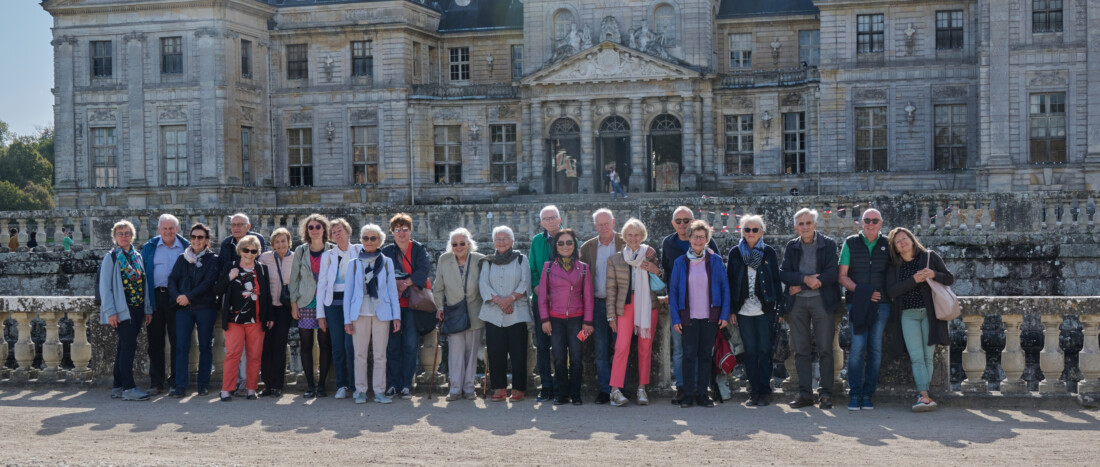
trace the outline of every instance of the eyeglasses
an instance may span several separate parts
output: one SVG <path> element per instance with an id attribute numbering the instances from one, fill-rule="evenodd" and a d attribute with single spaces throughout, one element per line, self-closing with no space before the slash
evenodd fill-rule
<path id="1" fill-rule="evenodd" d="M 674 219 L 674 223 L 679 224 L 688 224 L 695 220 L 692 218 L 680 218 L 678 219 Z"/>
<path id="2" fill-rule="evenodd" d="M 307 229 L 312 231 L 313 230 L 324 230 L 324 226 L 319 224 L 312 224 L 307 226 Z"/>
<path id="3" fill-rule="evenodd" d="M 705 241 L 708 239 L 704 236 L 691 236 L 690 239 L 692 241 Z"/>
<path id="4" fill-rule="evenodd" d="M 572 246 L 574 245 L 574 241 L 572 240 L 562 240 L 556 242 L 557 246 Z"/>
<path id="5" fill-rule="evenodd" d="M 410 228 L 406 227 L 402 227 L 393 229 L 392 228 L 392 232 L 397 233 L 405 233 L 410 231 Z"/>
<path id="6" fill-rule="evenodd" d="M 374 242 L 379 240 L 381 238 L 378 236 L 366 236 L 366 235 L 361 237 L 361 240 L 365 242 Z"/>
<path id="7" fill-rule="evenodd" d="M 132 237 L 134 236 L 133 232 L 127 231 L 126 231 L 115 232 L 114 236 L 119 237 Z"/>
<path id="8" fill-rule="evenodd" d="M 797 226 L 801 227 L 804 226 L 811 226 L 815 224 L 815 222 L 811 221 L 801 221 L 797 223 Z"/>
<path id="9" fill-rule="evenodd" d="M 193 240 L 203 240 L 208 238 L 207 236 L 201 235 L 190 235 L 190 239 Z"/>
<path id="10" fill-rule="evenodd" d="M 742 229 L 744 233 L 757 233 L 761 231 L 761 229 L 759 228 L 754 227 L 750 228 L 751 227 L 746 227 Z"/>
<path id="11" fill-rule="evenodd" d="M 241 250 L 241 254 L 246 253 L 254 255 L 258 254 L 260 252 L 256 249 L 248 249 L 246 248 Z"/>
<path id="12" fill-rule="evenodd" d="M 467 243 L 465 242 L 458 242 L 456 243 L 451 243 L 452 248 L 461 247 L 459 246 L 463 247 L 467 246 Z"/>
<path id="13" fill-rule="evenodd" d="M 541 218 L 541 221 L 545 222 L 546 221 L 550 221 L 558 219 L 558 217 L 557 216 L 554 216 L 550 217 L 545 217 Z"/>
<path id="14" fill-rule="evenodd" d="M 863 219 L 863 224 L 879 224 L 881 220 L 882 219 L 876 218 L 867 218 Z"/>
<path id="15" fill-rule="evenodd" d="M 235 222 L 230 224 L 231 227 L 245 227 L 249 225 L 250 224 L 244 223 Z"/>

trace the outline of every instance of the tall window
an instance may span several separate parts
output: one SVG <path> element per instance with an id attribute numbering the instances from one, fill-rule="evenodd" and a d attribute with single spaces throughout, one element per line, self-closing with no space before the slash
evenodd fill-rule
<path id="1" fill-rule="evenodd" d="M 460 126 L 436 126 L 434 130 L 435 178 L 436 183 L 445 184 L 462 183 L 461 171 L 462 167 L 460 145 Z"/>
<path id="2" fill-rule="evenodd" d="M 378 135 L 376 126 L 360 126 L 352 128 L 353 170 L 353 182 L 357 185 L 378 183 Z"/>
<path id="3" fill-rule="evenodd" d="M 799 57 L 800 63 L 804 63 L 808 66 L 816 67 L 820 65 L 820 30 L 804 30 L 799 32 Z"/>
<path id="4" fill-rule="evenodd" d="M 439 61 L 440 59 L 437 47 L 429 46 L 428 49 L 428 61 L 429 69 L 428 74 L 430 83 L 440 83 L 440 74 Z"/>
<path id="5" fill-rule="evenodd" d="M 1065 93 L 1047 93 L 1045 94 L 1031 94 L 1030 99 L 1030 162 L 1035 163 L 1066 163 L 1066 126 Z"/>
<path id="6" fill-rule="evenodd" d="M 1033 33 L 1040 33 L 1059 32 L 1063 31 L 1063 0 L 1032 0 L 1032 29 Z"/>
<path id="7" fill-rule="evenodd" d="M 553 17 L 554 37 L 556 39 L 560 39 L 566 36 L 569 32 L 570 26 L 574 24 L 574 15 L 569 10 L 561 9 L 556 12 Z"/>
<path id="8" fill-rule="evenodd" d="M 742 34 L 729 34 L 730 61 L 730 69 L 745 69 L 752 68 L 752 37 L 751 33 L 746 33 Z"/>
<path id="9" fill-rule="evenodd" d="M 245 78 L 252 78 L 252 42 L 247 40 L 242 40 L 240 45 L 241 49 L 240 53 L 241 59 L 241 76 Z"/>
<path id="10" fill-rule="evenodd" d="M 183 70 L 182 37 L 166 37 L 161 39 L 161 72 L 164 74 L 181 74 Z"/>
<path id="11" fill-rule="evenodd" d="M 872 15 L 857 15 L 857 53 L 880 53 L 884 51 L 884 14 L 874 14 Z"/>
<path id="12" fill-rule="evenodd" d="M 513 79 L 519 79 L 523 77 L 523 44 L 517 44 L 515 45 L 511 45 L 511 74 Z"/>
<path id="13" fill-rule="evenodd" d="M 373 58 L 372 41 L 354 41 L 351 43 L 352 53 L 352 74 L 356 77 L 370 77 L 373 73 Z M 414 58 L 420 56 L 417 53 Z"/>
<path id="14" fill-rule="evenodd" d="M 91 41 L 90 45 L 92 60 L 92 76 L 98 78 L 111 77 L 113 68 L 112 51 L 112 41 Z"/>
<path id="15" fill-rule="evenodd" d="M 934 168 L 938 170 L 957 169 L 966 168 L 967 164 L 967 107 L 964 103 L 957 105 L 935 105 L 934 110 Z"/>
<path id="16" fill-rule="evenodd" d="M 187 135 L 186 126 L 161 126 L 161 150 L 164 163 L 164 178 L 166 186 L 184 186 L 188 185 L 187 148 Z"/>
<path id="17" fill-rule="evenodd" d="M 312 129 L 290 129 L 288 132 L 288 166 L 289 182 L 290 186 L 313 186 L 312 149 Z"/>
<path id="18" fill-rule="evenodd" d="M 91 128 L 92 138 L 93 168 L 94 174 L 94 187 L 98 188 L 105 187 L 118 187 L 117 141 L 115 134 L 115 128 Z"/>
<path id="19" fill-rule="evenodd" d="M 663 4 L 654 9 L 654 29 L 662 38 L 668 44 L 673 44 L 676 38 L 675 15 L 673 7 L 667 4 Z"/>
<path id="20" fill-rule="evenodd" d="M 512 182 L 516 180 L 517 174 L 517 141 L 516 124 L 490 125 L 491 145 L 490 149 L 491 159 L 491 182 Z"/>
<path id="21" fill-rule="evenodd" d="M 783 117 L 784 131 L 783 136 L 784 140 L 783 155 L 784 173 L 789 174 L 800 174 L 806 172 L 806 125 L 804 112 L 795 112 L 793 113 L 784 113 Z"/>
<path id="22" fill-rule="evenodd" d="M 725 163 L 727 175 L 748 174 L 753 174 L 753 115 L 726 115 L 725 120 L 725 136 L 726 140 Z"/>
<path id="23" fill-rule="evenodd" d="M 308 79 L 308 48 L 307 44 L 293 44 L 286 46 L 287 64 L 287 79 Z"/>
<path id="24" fill-rule="evenodd" d="M 254 128 L 248 127 L 241 127 L 241 180 L 243 185 L 248 186 L 252 185 L 251 174 L 252 135 L 253 129 Z"/>
<path id="25" fill-rule="evenodd" d="M 856 171 L 862 172 L 875 171 L 886 171 L 888 162 L 886 107 L 861 107 L 855 109 L 856 117 Z"/>
<path id="26" fill-rule="evenodd" d="M 963 49 L 963 12 L 960 10 L 952 11 L 936 11 L 936 48 L 941 50 L 948 49 Z"/>
<path id="27" fill-rule="evenodd" d="M 449 49 L 450 77 L 450 81 L 468 81 L 470 78 L 469 47 L 461 47 L 459 48 L 453 48 Z"/>
<path id="28" fill-rule="evenodd" d="M 413 47 L 412 60 L 413 60 L 412 67 L 412 73 L 414 81 L 418 83 L 420 82 L 422 62 L 422 58 L 421 54 L 422 50 L 422 45 L 418 42 L 414 42 L 412 46 Z"/>

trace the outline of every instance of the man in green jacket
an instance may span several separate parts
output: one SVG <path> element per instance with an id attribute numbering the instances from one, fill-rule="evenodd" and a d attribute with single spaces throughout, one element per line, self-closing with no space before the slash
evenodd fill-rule
<path id="1" fill-rule="evenodd" d="M 539 285 L 543 264 L 551 259 L 551 241 L 561 228 L 561 222 L 560 212 L 556 206 L 549 205 L 540 210 L 540 224 L 545 230 L 532 238 L 530 250 L 528 257 L 531 271 L 531 308 L 534 316 L 538 316 L 538 298 L 535 292 Z M 540 326 L 535 325 L 534 330 L 537 353 L 537 368 L 541 381 L 541 389 L 537 399 L 539 402 L 554 400 L 555 390 L 551 361 L 551 341 L 550 336 L 544 333 Z"/>

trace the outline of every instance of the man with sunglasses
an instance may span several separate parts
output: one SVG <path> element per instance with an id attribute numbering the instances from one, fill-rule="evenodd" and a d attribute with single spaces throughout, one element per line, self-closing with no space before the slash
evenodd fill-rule
<path id="1" fill-rule="evenodd" d="M 888 239 L 880 234 L 883 224 L 881 212 L 874 208 L 865 210 L 861 218 L 862 232 L 845 238 L 839 258 L 839 282 L 845 289 L 845 296 L 852 333 L 851 349 L 848 355 L 849 411 L 874 409 L 872 398 L 875 392 L 881 364 L 883 335 L 890 313 L 890 300 L 886 293 L 886 270 L 890 261 Z"/>
<path id="2" fill-rule="evenodd" d="M 607 274 L 608 259 L 614 255 L 620 253 L 625 243 L 620 233 L 615 232 L 616 223 L 613 214 L 609 209 L 601 208 L 593 213 L 592 217 L 597 236 L 586 241 L 580 246 L 579 259 L 594 269 L 594 273 L 590 277 L 594 284 L 594 300 L 593 313 L 594 337 L 593 341 L 597 379 L 599 393 L 595 401 L 596 404 L 606 404 L 610 402 L 611 350 L 613 343 L 609 322 L 606 318 Z"/>
<path id="3" fill-rule="evenodd" d="M 690 247 L 688 228 L 694 218 L 692 210 L 685 206 L 678 206 L 673 213 L 672 225 L 676 231 L 663 239 L 661 251 L 661 266 L 664 273 L 663 277 L 671 278 L 675 260 L 686 253 Z M 677 389 L 676 394 L 672 401 L 672 405 L 679 405 L 683 394 L 682 361 L 682 335 L 677 332 L 670 332 L 672 345 L 671 354 L 673 369 L 673 375 Z M 719 250 L 712 238 L 708 244 L 708 248 L 717 255 Z"/>
<path id="4" fill-rule="evenodd" d="M 151 239 L 142 247 L 141 255 L 147 276 L 146 302 L 152 305 L 152 320 L 147 328 L 148 336 L 148 354 L 150 358 L 149 374 L 151 382 L 148 394 L 156 395 L 164 391 L 166 382 L 170 387 L 174 385 L 174 378 L 168 375 L 171 364 L 166 367 L 164 347 L 167 339 L 170 361 L 175 362 L 176 357 L 175 302 L 170 296 L 168 286 L 169 276 L 177 259 L 191 243 L 178 234 L 179 220 L 175 216 L 165 213 L 158 218 L 158 236 Z"/>

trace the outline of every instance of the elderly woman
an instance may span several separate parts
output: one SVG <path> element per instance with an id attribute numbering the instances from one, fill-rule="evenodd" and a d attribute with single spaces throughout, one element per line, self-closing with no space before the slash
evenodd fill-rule
<path id="1" fill-rule="evenodd" d="M 331 339 L 327 331 L 319 328 L 316 309 L 317 305 L 316 294 L 322 255 L 336 245 L 328 242 L 330 222 L 325 216 L 318 214 L 311 214 L 300 224 L 299 234 L 304 243 L 295 249 L 289 277 L 290 305 L 292 318 L 298 321 L 298 329 L 300 340 L 300 358 L 307 385 L 303 397 L 308 399 L 317 396 L 326 397 L 324 383 L 327 378 L 332 358 Z M 313 349 L 316 329 L 319 348 L 320 386 L 315 383 L 313 371 Z"/>
<path id="2" fill-rule="evenodd" d="M 471 400 L 476 399 L 475 386 L 478 353 L 484 324 L 479 317 L 482 303 L 479 288 L 480 272 L 477 266 L 485 255 L 476 252 L 477 245 L 468 229 L 458 228 L 450 233 L 447 251 L 438 259 L 433 286 L 438 318 L 441 322 L 448 313 L 465 313 L 470 327 L 463 330 L 455 330 L 447 335 L 449 355 L 448 361 L 450 388 L 446 401 L 454 401 L 464 397 Z"/>
<path id="3" fill-rule="evenodd" d="M 382 248 L 382 253 L 391 259 L 395 264 L 402 319 L 405 324 L 400 331 L 395 331 L 391 337 L 388 345 L 387 356 L 388 395 L 392 397 L 399 394 L 402 399 L 410 399 L 412 382 L 418 361 L 420 334 L 415 323 L 415 314 L 419 312 L 410 308 L 408 299 L 409 287 L 431 288 L 429 281 L 431 270 L 431 260 L 422 244 L 412 240 L 412 219 L 408 214 L 400 213 L 390 218 L 390 230 L 394 237 L 394 243 Z"/>
<path id="4" fill-rule="evenodd" d="M 183 397 L 189 382 L 189 355 L 192 331 L 197 328 L 199 358 L 197 376 L 198 393 L 202 396 L 207 395 L 211 375 L 213 330 L 217 317 L 217 305 L 214 289 L 220 267 L 219 257 L 210 247 L 210 229 L 202 223 L 195 223 L 190 230 L 190 246 L 176 259 L 168 279 L 169 297 L 173 297 L 178 308 L 175 313 L 176 342 L 179 346 L 174 364 L 175 386 L 169 396 L 177 398 Z"/>
<path id="5" fill-rule="evenodd" d="M 510 358 L 513 370 L 511 401 L 516 402 L 522 401 L 527 387 L 527 362 L 528 332 L 527 325 L 532 319 L 529 301 L 525 299 L 530 293 L 531 273 L 525 256 L 514 249 L 514 233 L 508 226 L 497 226 L 493 230 L 494 253 L 483 258 L 480 263 L 479 290 L 483 302 L 479 316 L 485 323 L 488 369 L 493 401 L 502 401 L 506 399 L 507 373 Z"/>
<path id="6" fill-rule="evenodd" d="M 675 260 L 669 286 L 669 305 L 673 330 L 682 335 L 683 348 L 682 369 L 684 384 L 684 396 L 680 403 L 682 409 L 697 404 L 703 407 L 713 407 L 714 403 L 707 395 L 711 373 L 714 343 L 718 330 L 728 325 L 730 311 L 728 278 L 720 255 L 707 248 L 712 233 L 711 226 L 703 220 L 695 220 L 688 227 L 689 248 L 684 255 Z"/>
<path id="7" fill-rule="evenodd" d="M 288 335 L 292 317 L 290 310 L 289 279 L 294 260 L 290 247 L 292 242 L 290 232 L 284 228 L 279 228 L 272 233 L 270 240 L 274 250 L 262 253 L 258 260 L 266 266 L 269 273 L 270 289 L 272 304 L 272 325 L 268 327 L 265 337 L 261 359 L 261 376 L 266 388 L 259 396 L 280 396 L 285 384 L 286 359 Z"/>
<path id="8" fill-rule="evenodd" d="M 133 375 L 133 365 L 137 344 L 137 336 L 143 324 L 148 324 L 152 318 L 152 309 L 146 302 L 146 278 L 141 255 L 132 245 L 136 229 L 130 221 L 122 220 L 112 226 L 112 236 L 116 246 L 107 253 L 101 262 L 98 287 L 101 300 L 100 310 L 101 324 L 108 325 L 115 329 L 118 338 L 114 366 L 114 381 L 111 397 L 126 400 L 147 400 L 150 396 L 137 388 Z"/>
<path id="9" fill-rule="evenodd" d="M 367 390 L 373 385 L 375 402 L 387 404 L 393 401 L 385 393 L 387 357 L 386 349 L 391 329 L 398 332 L 402 326 L 393 261 L 379 252 L 386 238 L 380 226 L 374 224 L 367 224 L 360 229 L 361 251 L 347 266 L 347 287 L 343 307 L 343 312 L 345 332 L 353 337 L 354 345 L 354 369 L 355 387 L 354 400 L 356 404 L 365 403 Z M 374 354 L 372 384 L 368 386 L 368 353 L 372 349 Z"/>
<path id="10" fill-rule="evenodd" d="M 910 230 L 898 227 L 891 231 L 888 238 L 891 258 L 891 264 L 886 271 L 887 293 L 892 301 L 891 320 L 895 315 L 899 317 L 906 348 L 910 357 L 915 381 L 920 394 L 912 409 L 915 413 L 935 410 L 937 404 L 930 398 L 929 389 L 934 367 L 934 351 L 936 345 L 952 345 L 947 322 L 936 317 L 931 289 L 928 284 L 929 279 L 947 286 L 953 285 L 955 278 L 938 254 L 925 248 Z"/>
<path id="11" fill-rule="evenodd" d="M 763 218 L 757 215 L 746 215 L 741 218 L 740 230 L 742 237 L 739 243 L 728 252 L 727 271 L 732 310 L 736 310 L 736 317 L 732 320 L 739 324 L 740 335 L 745 345 L 744 364 L 750 387 L 748 406 L 765 406 L 770 405 L 772 364 L 772 344 L 774 328 L 777 322 L 777 302 L 782 299 L 782 287 L 779 278 L 779 261 L 776 251 L 762 240 L 766 228 Z"/>
<path id="12" fill-rule="evenodd" d="M 592 320 L 593 310 L 593 281 L 590 276 L 589 266 L 578 259 L 579 246 L 573 229 L 562 229 L 553 238 L 551 260 L 543 264 L 537 293 L 539 302 L 539 313 L 543 332 L 551 336 L 555 370 L 556 405 L 566 404 L 572 400 L 573 405 L 582 405 L 580 393 L 583 373 L 583 362 L 581 354 L 581 334 L 586 338 L 593 332 Z"/>
<path id="13" fill-rule="evenodd" d="M 237 242 L 236 249 L 240 259 L 227 265 L 227 274 L 220 276 L 215 286 L 215 293 L 222 295 L 222 327 L 225 333 L 226 356 L 223 368 L 229 369 L 239 367 L 243 351 L 246 355 L 246 387 L 248 400 L 256 400 L 265 329 L 272 327 L 274 318 L 271 308 L 270 283 L 266 266 L 256 261 L 262 248 L 258 238 L 248 234 Z M 230 401 L 232 391 L 236 388 L 237 374 L 232 371 L 224 371 L 220 397 L 222 401 Z"/>
<path id="14" fill-rule="evenodd" d="M 316 294 L 318 322 L 321 330 L 333 329 L 330 333 L 333 365 L 334 363 L 337 390 L 334 396 L 337 400 L 346 398 L 348 390 L 352 385 L 354 376 L 353 359 L 354 353 L 352 337 L 345 332 L 344 316 L 342 310 L 344 293 L 346 289 L 346 272 L 348 263 L 358 255 L 361 249 L 361 244 L 350 244 L 351 226 L 345 219 L 339 218 L 331 222 L 330 231 L 336 246 L 322 254 Z"/>
<path id="15" fill-rule="evenodd" d="M 612 406 L 625 406 L 629 400 L 622 394 L 633 335 L 638 337 L 638 377 L 637 404 L 648 405 L 649 400 L 645 389 L 650 380 L 654 327 L 658 321 L 657 296 L 650 288 L 650 273 L 661 278 L 662 272 L 656 250 L 642 243 L 647 239 L 647 229 L 639 219 L 631 218 L 623 225 L 622 234 L 625 244 L 621 253 L 612 255 L 607 262 L 607 317 L 611 330 L 617 334 L 610 382 L 613 389 L 610 398 Z"/>

